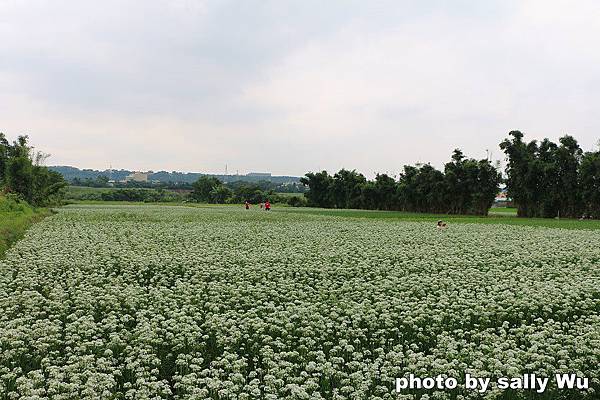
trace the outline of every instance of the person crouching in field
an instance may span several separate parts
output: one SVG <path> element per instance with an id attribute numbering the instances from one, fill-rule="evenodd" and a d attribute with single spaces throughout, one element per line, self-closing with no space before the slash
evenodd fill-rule
<path id="1" fill-rule="evenodd" d="M 440 230 L 445 230 L 447 228 L 447 224 L 441 220 L 438 220 L 437 225 L 437 229 Z"/>
<path id="2" fill-rule="evenodd" d="M 265 203 L 265 211 L 270 211 L 271 207 L 271 205 L 268 199 Z"/>
<path id="3" fill-rule="evenodd" d="M 250 209 L 250 203 L 246 200 L 244 204 L 245 204 L 245 209 L 248 210 Z"/>

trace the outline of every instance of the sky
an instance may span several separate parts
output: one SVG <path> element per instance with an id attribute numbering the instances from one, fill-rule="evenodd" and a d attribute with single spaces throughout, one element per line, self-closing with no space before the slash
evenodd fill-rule
<path id="1" fill-rule="evenodd" d="M 0 130 L 10 138 L 26 133 L 35 147 L 51 155 L 46 164 L 102 169 L 113 168 L 224 173 L 226 164 L 230 173 L 269 172 L 280 175 L 302 175 L 308 171 L 354 169 L 371 176 L 378 172 L 397 174 L 404 164 L 427 163 L 441 168 L 457 147 L 470 157 L 504 159 L 498 145 L 510 130 L 522 130 L 528 139 L 557 138 L 567 133 L 575 136 L 586 151 L 596 149 L 600 134 L 600 2 L 593 0 L 568 1 L 536 0 L 469 1 L 241 0 L 235 1 L 147 0 L 64 1 L 60 0 L 0 0 Z"/>

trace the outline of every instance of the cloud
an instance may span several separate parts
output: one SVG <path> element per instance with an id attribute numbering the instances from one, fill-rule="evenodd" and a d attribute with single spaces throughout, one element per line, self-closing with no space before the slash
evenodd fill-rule
<path id="1" fill-rule="evenodd" d="M 0 48 L 0 128 L 11 135 L 28 132 L 37 146 L 53 154 L 51 163 L 103 168 L 110 164 L 123 168 L 222 171 L 226 162 L 230 169 L 269 171 L 294 174 L 320 169 L 356 168 L 371 175 L 379 171 L 397 172 L 403 164 L 423 161 L 440 166 L 457 146 L 470 155 L 482 158 L 488 148 L 499 158 L 498 143 L 509 130 L 522 129 L 530 138 L 557 137 L 569 131 L 588 149 L 597 141 L 600 75 L 595 40 L 600 34 L 600 5 L 594 1 L 580 2 L 440 2 L 245 1 L 137 1 L 77 2 L 32 0 L 28 2 L 0 1 L 0 36 L 6 38 Z"/>

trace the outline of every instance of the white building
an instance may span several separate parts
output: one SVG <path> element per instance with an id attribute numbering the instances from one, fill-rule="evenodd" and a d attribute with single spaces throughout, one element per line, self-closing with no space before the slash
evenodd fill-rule
<path id="1" fill-rule="evenodd" d="M 133 181 L 138 182 L 148 182 L 148 173 L 140 172 L 134 172 L 125 177 L 125 182 Z"/>

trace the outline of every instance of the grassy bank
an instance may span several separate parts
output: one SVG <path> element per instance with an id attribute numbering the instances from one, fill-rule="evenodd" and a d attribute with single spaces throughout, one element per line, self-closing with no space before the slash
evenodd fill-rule
<path id="1" fill-rule="evenodd" d="M 23 236 L 26 230 L 34 223 L 42 219 L 50 213 L 47 209 L 35 209 L 24 202 L 18 202 L 11 198 L 0 196 L 0 258 L 2 258 L 9 247 Z"/>

